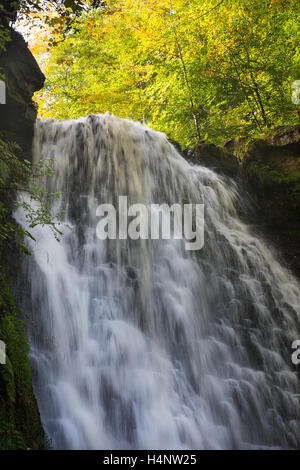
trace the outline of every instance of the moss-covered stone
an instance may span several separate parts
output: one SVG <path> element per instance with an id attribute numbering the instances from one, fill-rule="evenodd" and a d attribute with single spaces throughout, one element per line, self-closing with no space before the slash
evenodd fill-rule
<path id="1" fill-rule="evenodd" d="M 291 268 L 300 276 L 300 154 L 300 126 L 285 126 L 277 129 L 258 139 L 236 144 L 232 151 L 242 160 L 241 175 L 257 205 L 258 210 L 266 228 L 285 256 Z"/>
<path id="2" fill-rule="evenodd" d="M 271 131 L 267 134 L 257 138 L 250 137 L 231 140 L 221 147 L 203 143 L 199 145 L 194 149 L 183 154 L 193 162 L 212 167 L 216 170 L 231 176 L 238 177 L 252 197 L 256 204 L 257 220 L 265 229 L 266 234 L 280 247 L 289 265 L 296 273 L 300 276 L 300 126 L 283 126 Z"/>
<path id="3" fill-rule="evenodd" d="M 35 449 L 43 448 L 44 435 L 36 402 L 32 388 L 32 377 L 28 357 L 28 345 L 25 333 L 17 314 L 17 309 L 12 296 L 8 283 L 3 274 L 0 274 L 0 340 L 4 341 L 6 345 L 6 364 L 0 364 L 0 449 L 30 448 Z"/>
<path id="4" fill-rule="evenodd" d="M 218 171 L 219 170 L 231 176 L 235 176 L 239 172 L 240 164 L 239 160 L 230 152 L 223 148 L 210 143 L 201 142 L 191 151 L 185 154 L 184 154 L 191 162 L 201 164 L 213 168 Z"/>

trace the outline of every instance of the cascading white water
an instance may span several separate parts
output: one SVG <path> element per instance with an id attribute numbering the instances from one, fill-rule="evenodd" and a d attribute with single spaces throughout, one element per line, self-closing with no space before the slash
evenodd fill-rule
<path id="1" fill-rule="evenodd" d="M 36 227 L 32 232 L 37 241 L 30 243 L 32 255 L 26 263 L 26 275 L 30 283 L 32 324 L 29 331 L 35 391 L 45 430 L 55 449 L 209 449 L 298 448 L 300 443 L 300 403 L 297 395 L 299 383 L 290 358 L 292 341 L 299 337 L 299 287 L 296 281 L 279 263 L 269 249 L 238 217 L 236 207 L 244 211 L 243 198 L 235 184 L 204 167 L 188 165 L 163 135 L 136 123 L 105 114 L 64 122 L 46 120 L 37 122 L 34 143 L 35 159 L 55 158 L 57 174 L 46 182 L 48 190 L 60 192 L 70 230 L 66 228 L 59 244 L 48 227 Z M 205 203 L 205 245 L 201 251 L 186 251 L 182 240 L 99 240 L 96 235 L 96 208 L 99 203 L 116 203 L 118 195 L 127 195 L 131 202 L 154 203 Z M 26 224 L 20 210 L 16 216 L 21 223 Z"/>

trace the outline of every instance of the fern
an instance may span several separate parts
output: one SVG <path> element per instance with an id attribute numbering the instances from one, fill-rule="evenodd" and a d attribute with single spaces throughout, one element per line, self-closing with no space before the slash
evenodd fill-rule
<path id="1" fill-rule="evenodd" d="M 21 433 L 15 429 L 14 425 L 9 423 L 0 423 L 0 450 L 26 450 L 26 445 L 23 438 Z"/>

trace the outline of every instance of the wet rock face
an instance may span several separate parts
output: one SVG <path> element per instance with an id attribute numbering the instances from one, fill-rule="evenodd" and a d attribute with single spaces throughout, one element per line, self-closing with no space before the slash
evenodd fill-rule
<path id="1" fill-rule="evenodd" d="M 239 172 L 241 166 L 238 158 L 231 152 L 224 148 L 215 145 L 211 143 L 202 142 L 197 144 L 196 148 L 184 151 L 183 155 L 191 162 L 197 164 L 201 164 L 208 167 L 218 171 L 218 170 L 230 176 L 236 176 Z"/>
<path id="2" fill-rule="evenodd" d="M 32 54 L 31 54 L 23 37 L 11 28 L 11 40 L 6 45 L 6 51 L 0 55 L 0 69 L 6 84 L 6 104 L 0 104 L 0 131 L 4 134 L 7 139 L 12 140 L 18 143 L 22 149 L 21 157 L 30 159 L 31 155 L 31 146 L 33 134 L 33 128 L 37 113 L 32 98 L 34 92 L 42 88 L 45 80 L 45 78 Z"/>
<path id="3" fill-rule="evenodd" d="M 277 243 L 292 269 L 300 277 L 300 126 L 285 126 L 277 129 L 270 135 L 263 139 L 259 139 L 250 143 L 244 148 L 243 171 L 242 175 L 249 188 L 256 202 L 264 224 L 268 230 L 271 239 Z"/>
<path id="4" fill-rule="evenodd" d="M 300 276 L 300 126 L 283 126 L 276 129 L 269 135 L 254 139 L 244 138 L 234 139 L 228 142 L 223 147 L 218 147 L 212 144 L 202 143 L 195 148 L 182 152 L 189 161 L 211 167 L 224 174 L 238 178 L 241 183 L 250 194 L 256 206 L 257 223 L 265 229 L 265 234 L 273 243 L 277 244 L 288 263 L 295 273 Z"/>

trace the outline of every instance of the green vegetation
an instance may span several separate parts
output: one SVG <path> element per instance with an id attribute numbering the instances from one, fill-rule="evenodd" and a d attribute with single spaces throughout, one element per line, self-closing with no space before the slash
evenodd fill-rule
<path id="1" fill-rule="evenodd" d="M 22 250 L 27 254 L 29 254 L 27 249 L 23 242 L 24 236 L 33 239 L 29 231 L 17 225 L 10 219 L 9 215 L 13 205 L 23 207 L 29 228 L 33 228 L 37 225 L 49 225 L 53 231 L 56 239 L 61 233 L 57 226 L 61 223 L 62 213 L 60 212 L 54 215 L 51 212 L 54 198 L 59 198 L 59 193 L 48 193 L 41 185 L 37 184 L 46 176 L 51 177 L 54 173 L 53 162 L 49 160 L 47 161 L 40 161 L 35 164 L 25 161 L 19 160 L 17 154 L 20 149 L 15 143 L 7 142 L 0 138 L 0 242 L 14 238 Z M 30 196 L 28 199 L 21 196 L 16 200 L 17 191 L 21 191 Z M 32 205 L 35 201 L 38 205 Z"/>
<path id="2" fill-rule="evenodd" d="M 292 104 L 291 85 L 299 76 L 299 29 L 300 3 L 296 0 L 135 0 L 110 0 L 95 8 L 83 9 L 72 22 L 68 30 L 62 27 L 64 19 L 53 12 L 53 20 L 42 26 L 41 36 L 33 41 L 32 50 L 39 60 L 47 77 L 46 87 L 37 95 L 41 115 L 62 119 L 73 118 L 92 113 L 109 111 L 118 116 L 144 121 L 184 145 L 194 144 L 199 140 L 207 140 L 217 143 L 237 136 L 262 134 L 269 129 L 280 125 L 295 124 L 299 121 L 299 105 Z"/>
<path id="3" fill-rule="evenodd" d="M 35 399 L 32 389 L 32 378 L 28 360 L 28 348 L 27 339 L 17 314 L 17 310 L 7 281 L 4 274 L 0 272 L 0 339 L 6 343 L 7 351 L 6 364 L 0 366 L 0 450 L 24 449 L 29 448 L 43 448 L 43 432 Z"/>

